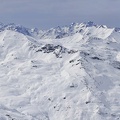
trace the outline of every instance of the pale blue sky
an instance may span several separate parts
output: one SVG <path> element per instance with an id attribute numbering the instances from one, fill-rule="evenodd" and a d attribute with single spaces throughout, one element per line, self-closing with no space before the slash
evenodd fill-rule
<path id="1" fill-rule="evenodd" d="M 52 27 L 68 25 L 73 22 L 79 22 L 93 21 L 98 24 L 105 24 L 112 27 L 120 27 L 120 0 L 0 0 L 0 21 L 4 23 L 13 23 L 20 24 L 24 26 L 29 27 L 31 28 L 36 27 L 40 29 L 47 29 Z"/>

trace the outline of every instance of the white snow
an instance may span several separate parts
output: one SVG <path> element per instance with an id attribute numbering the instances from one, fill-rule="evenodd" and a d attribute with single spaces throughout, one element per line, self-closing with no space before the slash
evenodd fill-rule
<path id="1" fill-rule="evenodd" d="M 19 30 L 19 31 L 14 30 L 13 28 L 9 30 L 5 28 L 0 33 L 0 120 L 116 120 L 120 119 L 120 62 L 120 32 L 115 32 L 113 28 L 108 28 L 104 26 L 101 27 L 89 22 L 89 24 L 72 24 L 71 27 L 56 28 L 47 31 L 47 33 L 41 32 L 46 34 L 41 38 L 41 33 L 36 34 L 36 31 L 32 29 L 33 35 L 25 34 Z M 55 38 L 56 34 L 63 36 L 59 38 Z M 63 31 L 68 33 L 67 35 L 63 35 Z M 75 32 L 81 30 L 79 29 L 83 29 L 83 32 Z"/>

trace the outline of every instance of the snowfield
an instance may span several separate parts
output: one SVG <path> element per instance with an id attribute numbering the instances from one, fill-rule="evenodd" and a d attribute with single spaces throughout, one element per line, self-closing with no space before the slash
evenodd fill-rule
<path id="1" fill-rule="evenodd" d="M 120 118 L 120 29 L 116 28 L 109 28 L 104 25 L 96 25 L 92 22 L 77 24 L 79 23 L 73 23 L 69 26 L 52 28 L 50 30 L 44 31 L 36 29 L 29 29 L 19 25 L 11 24 L 5 25 L 1 24 L 0 29 L 0 120 L 119 120 Z"/>

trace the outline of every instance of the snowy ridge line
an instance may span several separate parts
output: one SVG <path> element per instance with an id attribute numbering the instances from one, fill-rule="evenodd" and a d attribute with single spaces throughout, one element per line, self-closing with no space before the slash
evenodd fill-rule
<path id="1" fill-rule="evenodd" d="M 91 33 L 87 32 L 89 33 L 86 33 L 86 29 L 89 28 L 104 29 L 104 30 L 109 29 L 113 30 L 112 29 L 116 32 L 120 32 L 120 28 L 110 28 L 104 25 L 97 25 L 92 22 L 93 21 L 87 21 L 89 22 L 85 22 L 78 24 L 80 23 L 71 23 L 71 25 L 60 27 L 60 26 L 53 28 L 52 28 L 48 30 L 39 30 L 36 28 L 32 29 L 24 27 L 21 25 L 17 25 L 13 23 L 12 23 L 5 25 L 2 23 L 0 23 L 0 31 L 9 30 L 11 30 L 19 32 L 25 35 L 26 35 L 39 38 L 42 39 L 42 38 L 46 39 L 50 38 L 55 39 L 53 38 L 58 39 L 73 35 L 77 33 L 83 33 L 88 35 Z"/>
<path id="2" fill-rule="evenodd" d="M 0 120 L 119 120 L 120 118 L 120 78 L 120 34 L 118 29 L 116 33 L 115 28 L 108 28 L 105 26 L 101 26 L 95 25 L 92 21 L 87 23 L 82 23 L 80 24 L 74 23 L 67 27 L 60 27 L 46 31 L 41 31 L 38 33 L 37 29 L 31 31 L 31 29 L 27 29 L 23 27 L 19 26 L 12 24 L 1 29 L 0 36 Z M 28 30 L 30 34 L 27 33 Z"/>

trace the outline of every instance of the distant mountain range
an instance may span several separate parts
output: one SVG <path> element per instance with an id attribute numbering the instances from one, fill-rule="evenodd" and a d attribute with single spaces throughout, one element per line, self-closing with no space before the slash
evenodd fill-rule
<path id="1" fill-rule="evenodd" d="M 92 22 L 93 21 L 87 21 L 89 22 L 79 23 L 81 24 L 77 23 L 72 23 L 71 25 L 67 26 L 60 27 L 60 26 L 53 28 L 52 28 L 48 30 L 39 30 L 36 28 L 32 29 L 24 27 L 20 25 L 15 25 L 17 24 L 12 23 L 5 25 L 2 23 L 0 23 L 0 31 L 9 30 L 16 31 L 21 33 L 25 35 L 28 35 L 39 38 L 50 38 L 57 39 L 65 37 L 70 36 L 76 33 L 83 33 L 85 32 L 87 28 L 97 28 L 97 29 L 99 28 L 108 29 L 106 28 L 110 29 L 114 29 L 112 28 L 108 28 L 107 26 L 103 25 L 97 25 Z M 115 31 L 118 32 L 120 31 L 120 28 L 114 28 Z"/>

